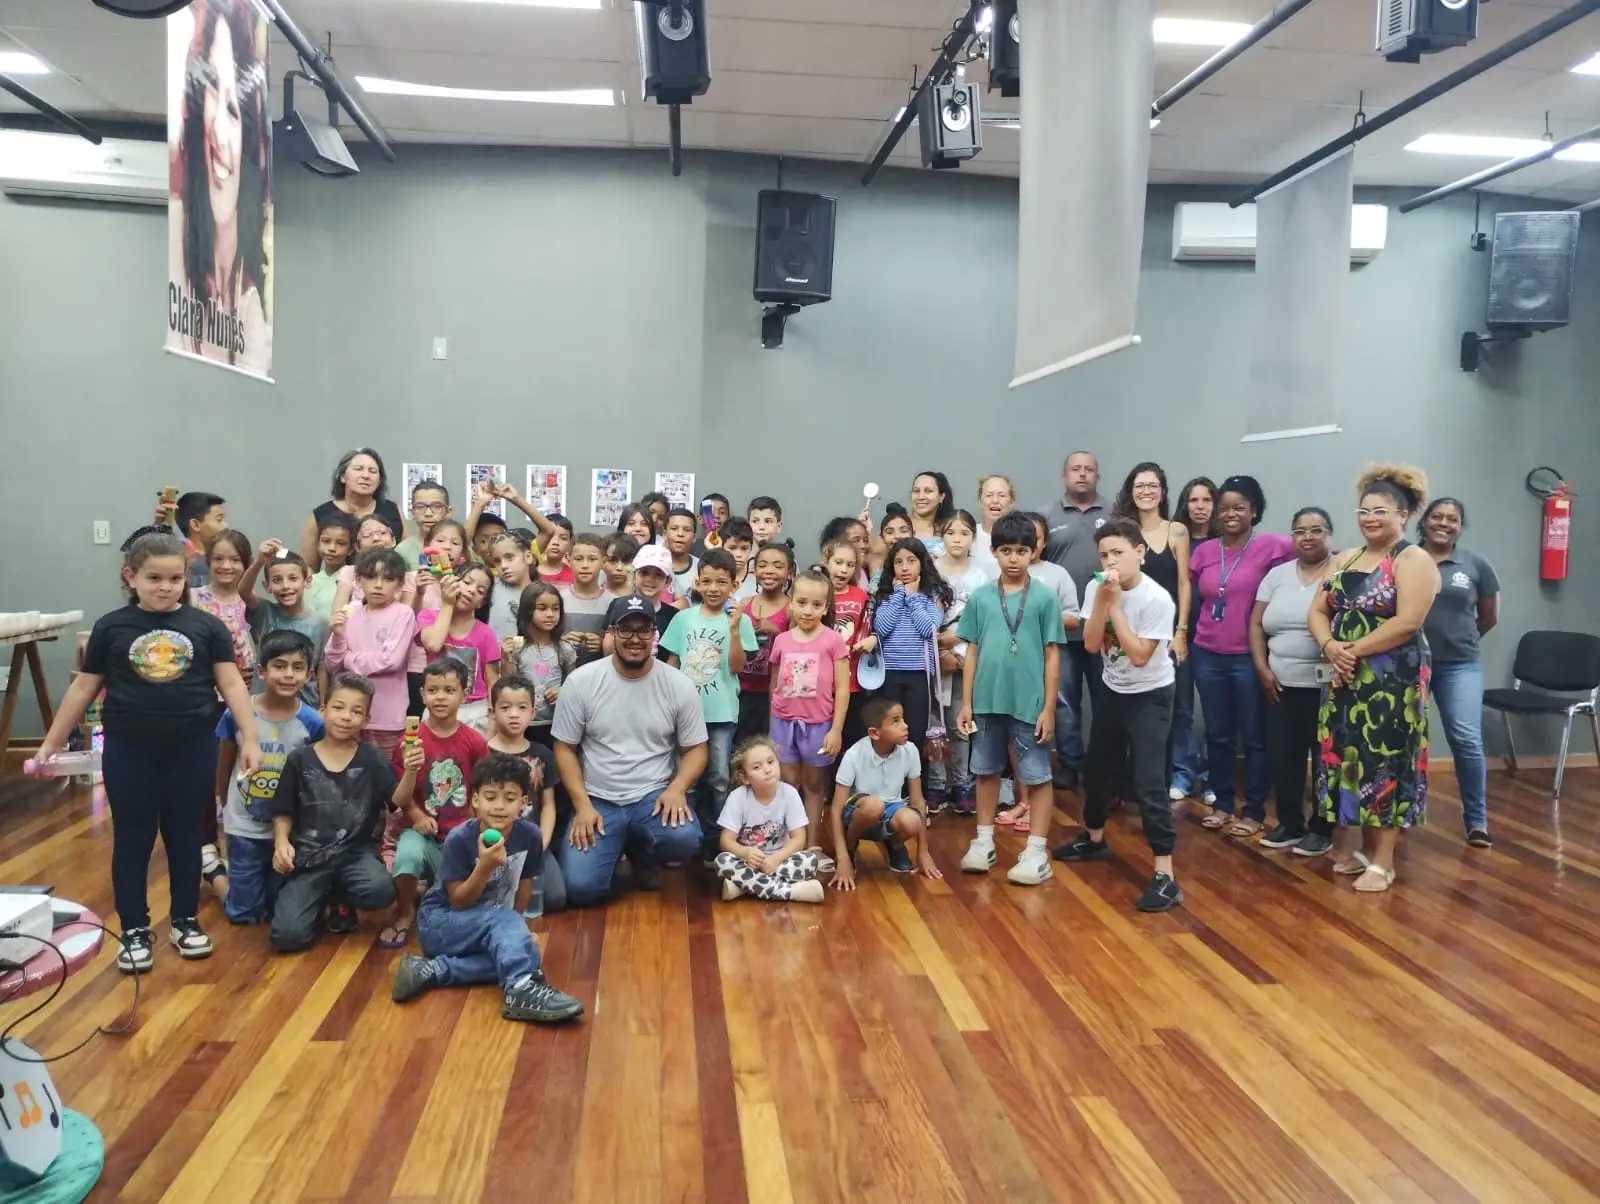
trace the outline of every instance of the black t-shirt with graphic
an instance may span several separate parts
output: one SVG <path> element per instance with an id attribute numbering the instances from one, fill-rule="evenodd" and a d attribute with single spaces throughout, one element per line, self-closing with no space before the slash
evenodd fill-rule
<path id="1" fill-rule="evenodd" d="M 292 818 L 290 838 L 296 852 L 295 866 L 298 871 L 320 865 L 346 849 L 366 843 L 369 849 L 383 809 L 391 800 L 398 783 L 387 757 L 373 745 L 361 744 L 343 770 L 331 771 L 317 754 L 315 745 L 304 745 L 289 752 L 283 767 L 272 806 L 272 815 Z"/>
<path id="2" fill-rule="evenodd" d="M 132 603 L 101 617 L 92 629 L 84 654 L 83 671 L 104 678 L 106 694 L 101 714 L 106 734 L 161 741 L 179 741 L 214 729 L 218 718 L 214 665 L 234 662 L 233 638 L 221 620 L 207 612 L 185 604 L 170 612 L 150 612 Z"/>

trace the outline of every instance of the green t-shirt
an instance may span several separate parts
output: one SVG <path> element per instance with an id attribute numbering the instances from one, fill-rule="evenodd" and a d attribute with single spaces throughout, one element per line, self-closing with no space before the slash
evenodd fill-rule
<path id="1" fill-rule="evenodd" d="M 680 668 L 697 689 L 706 723 L 732 723 L 737 721 L 739 712 L 739 680 L 729 667 L 729 620 L 726 614 L 703 615 L 700 605 L 691 605 L 675 615 L 661 638 L 661 647 L 678 658 Z M 747 656 L 759 648 L 755 632 L 748 614 L 741 614 L 739 628 L 741 644 Z"/>
<path id="2" fill-rule="evenodd" d="M 978 666 L 973 691 L 973 714 L 1007 715 L 1026 723 L 1034 723 L 1044 708 L 1044 650 L 1047 644 L 1064 644 L 1066 640 L 1055 592 L 1038 581 L 1031 581 L 1024 602 L 1022 589 L 1005 594 L 1006 611 L 1015 621 L 1019 605 L 1023 611 L 1015 633 L 1016 651 L 1012 652 L 1012 634 L 1002 613 L 999 581 L 978 589 L 970 597 L 957 626 L 957 636 L 978 649 Z"/>

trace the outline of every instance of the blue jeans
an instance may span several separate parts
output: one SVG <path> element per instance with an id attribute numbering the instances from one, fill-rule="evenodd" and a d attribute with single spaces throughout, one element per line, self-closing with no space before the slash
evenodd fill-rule
<path id="1" fill-rule="evenodd" d="M 224 915 L 231 922 L 237 924 L 257 924 L 267 918 L 275 904 L 280 878 L 271 865 L 274 848 L 272 839 L 258 839 L 226 834 L 229 889 L 223 900 Z"/>
<path id="2" fill-rule="evenodd" d="M 1187 794 L 1196 793 L 1207 785 L 1205 746 L 1197 737 L 1195 729 L 1195 706 L 1194 663 L 1192 653 L 1188 658 L 1175 664 L 1175 697 L 1169 741 L 1170 785 L 1180 788 Z"/>
<path id="3" fill-rule="evenodd" d="M 1266 802 L 1271 789 L 1271 767 L 1265 739 L 1265 700 L 1249 654 L 1219 654 L 1196 647 L 1190 653 L 1204 716 L 1211 789 L 1216 793 L 1216 809 L 1229 815 L 1235 812 L 1234 748 L 1242 744 L 1245 761 L 1245 796 L 1244 817 L 1264 823 Z"/>
<path id="4" fill-rule="evenodd" d="M 1487 828 L 1486 788 L 1486 762 L 1482 734 L 1482 705 L 1484 678 L 1481 661 L 1434 663 L 1432 669 L 1431 696 L 1437 707 L 1452 754 L 1465 825 L 1468 830 Z"/>
<path id="5" fill-rule="evenodd" d="M 566 840 L 560 844 L 558 858 L 566 883 L 569 907 L 583 906 L 602 901 L 608 897 L 616 863 L 625 850 L 636 867 L 688 859 L 699 850 L 702 834 L 700 823 L 692 816 L 681 827 L 668 827 L 662 816 L 651 813 L 662 790 L 658 788 L 632 803 L 615 803 L 596 797 L 590 798 L 603 823 L 605 833 L 595 832 L 593 845 L 581 851 Z"/>
<path id="6" fill-rule="evenodd" d="M 731 757 L 737 724 L 733 722 L 706 723 L 708 738 L 708 755 L 707 766 L 692 791 L 692 801 L 703 833 L 714 845 L 718 838 L 718 820 L 729 790 L 731 770 Z"/>
<path id="7" fill-rule="evenodd" d="M 1086 686 L 1092 700 L 1099 690 L 1102 667 L 1101 656 L 1089 654 L 1079 639 L 1064 645 L 1060 658 L 1060 677 L 1056 713 L 1056 749 L 1062 766 L 1075 771 L 1081 769 L 1086 756 L 1082 717 L 1083 694 Z"/>
<path id="8" fill-rule="evenodd" d="M 421 951 L 438 965 L 446 985 L 468 985 L 495 982 L 503 989 L 520 978 L 540 970 L 539 952 L 523 916 L 516 910 L 480 905 L 460 910 L 445 906 L 426 907 L 419 916 L 418 935 Z"/>

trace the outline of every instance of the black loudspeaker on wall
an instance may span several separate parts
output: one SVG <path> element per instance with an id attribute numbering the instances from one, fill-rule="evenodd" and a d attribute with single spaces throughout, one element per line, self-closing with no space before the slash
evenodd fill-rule
<path id="1" fill-rule="evenodd" d="M 949 84 L 926 87 L 919 99 L 918 121 L 923 166 L 937 169 L 956 167 L 963 161 L 975 157 L 982 148 L 981 113 L 978 88 L 962 80 Z"/>
<path id="2" fill-rule="evenodd" d="M 989 42 L 988 71 L 990 89 L 999 91 L 1002 97 L 1010 98 L 1019 97 L 1021 93 L 1021 75 L 1018 0 L 995 0 Z"/>
<path id="3" fill-rule="evenodd" d="M 1539 212 L 1499 213 L 1495 220 L 1486 323 L 1492 331 L 1547 331 L 1569 324 L 1580 216 L 1577 212 Z"/>
<path id="4" fill-rule="evenodd" d="M 753 290 L 755 300 L 761 303 L 804 306 L 831 300 L 836 199 L 817 194 L 771 189 L 759 192 L 757 234 Z"/>
<path id="5" fill-rule="evenodd" d="M 675 23 L 672 5 L 665 3 L 635 3 L 644 97 L 662 104 L 687 104 L 707 92 L 711 80 L 705 8 L 705 0 L 683 0 L 682 11 Z"/>

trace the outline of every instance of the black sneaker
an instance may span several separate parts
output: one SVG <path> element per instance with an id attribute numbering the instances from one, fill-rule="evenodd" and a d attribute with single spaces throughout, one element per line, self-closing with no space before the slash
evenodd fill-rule
<path id="1" fill-rule="evenodd" d="M 123 935 L 123 943 L 116 960 L 118 969 L 125 974 L 138 974 L 148 972 L 153 968 L 153 944 L 151 930 L 147 927 L 128 929 Z"/>
<path id="2" fill-rule="evenodd" d="M 1281 823 L 1276 826 L 1258 842 L 1265 847 L 1275 849 L 1287 848 L 1298 844 L 1301 840 L 1303 834 L 1291 832 Z"/>
<path id="3" fill-rule="evenodd" d="M 1075 790 L 1078 785 L 1078 770 L 1063 766 L 1052 775 L 1052 784 L 1055 789 L 1068 790 Z"/>
<path id="4" fill-rule="evenodd" d="M 210 938 L 205 933 L 194 918 L 181 918 L 172 920 L 170 940 L 184 959 L 195 960 L 207 958 L 213 953 L 213 946 Z"/>
<path id="5" fill-rule="evenodd" d="M 354 932 L 359 928 L 359 918 L 355 909 L 347 902 L 336 902 L 328 905 L 324 921 L 327 931 L 333 934 L 342 935 Z"/>
<path id="6" fill-rule="evenodd" d="M 406 1002 L 441 984 L 438 971 L 432 959 L 413 955 L 403 955 L 396 971 L 391 990 L 391 997 L 394 1002 Z"/>
<path id="7" fill-rule="evenodd" d="M 1292 851 L 1295 855 L 1310 858 L 1319 857 L 1328 853 L 1332 847 L 1332 841 L 1328 836 L 1315 832 L 1309 832 L 1293 846 Z"/>
<path id="8" fill-rule="evenodd" d="M 1086 830 L 1071 842 L 1057 847 L 1052 854 L 1053 858 L 1065 862 L 1078 862 L 1108 860 L 1112 855 L 1108 845 L 1105 841 L 1093 841 Z"/>
<path id="9" fill-rule="evenodd" d="M 1466 842 L 1469 846 L 1477 848 L 1489 848 L 1493 847 L 1493 841 L 1487 830 L 1479 828 L 1474 828 L 1467 833 Z"/>
<path id="10" fill-rule="evenodd" d="M 632 874 L 632 885 L 635 890 L 655 892 L 661 890 L 662 872 L 662 866 L 654 864 L 642 864 L 631 860 Z"/>
<path id="11" fill-rule="evenodd" d="M 547 983 L 540 971 L 521 978 L 506 989 L 503 997 L 502 1016 L 507 1019 L 549 1024 L 572 1020 L 583 1013 L 581 1002 L 565 994 Z"/>
<path id="12" fill-rule="evenodd" d="M 1157 872 L 1136 904 L 1137 909 L 1143 912 L 1160 912 L 1172 909 L 1183 902 L 1183 893 L 1174 879 L 1168 874 Z"/>
<path id="13" fill-rule="evenodd" d="M 892 841 L 884 841 L 883 845 L 886 859 L 889 867 L 893 872 L 905 874 L 913 872 L 914 866 L 909 853 L 903 844 L 897 844 Z"/>

